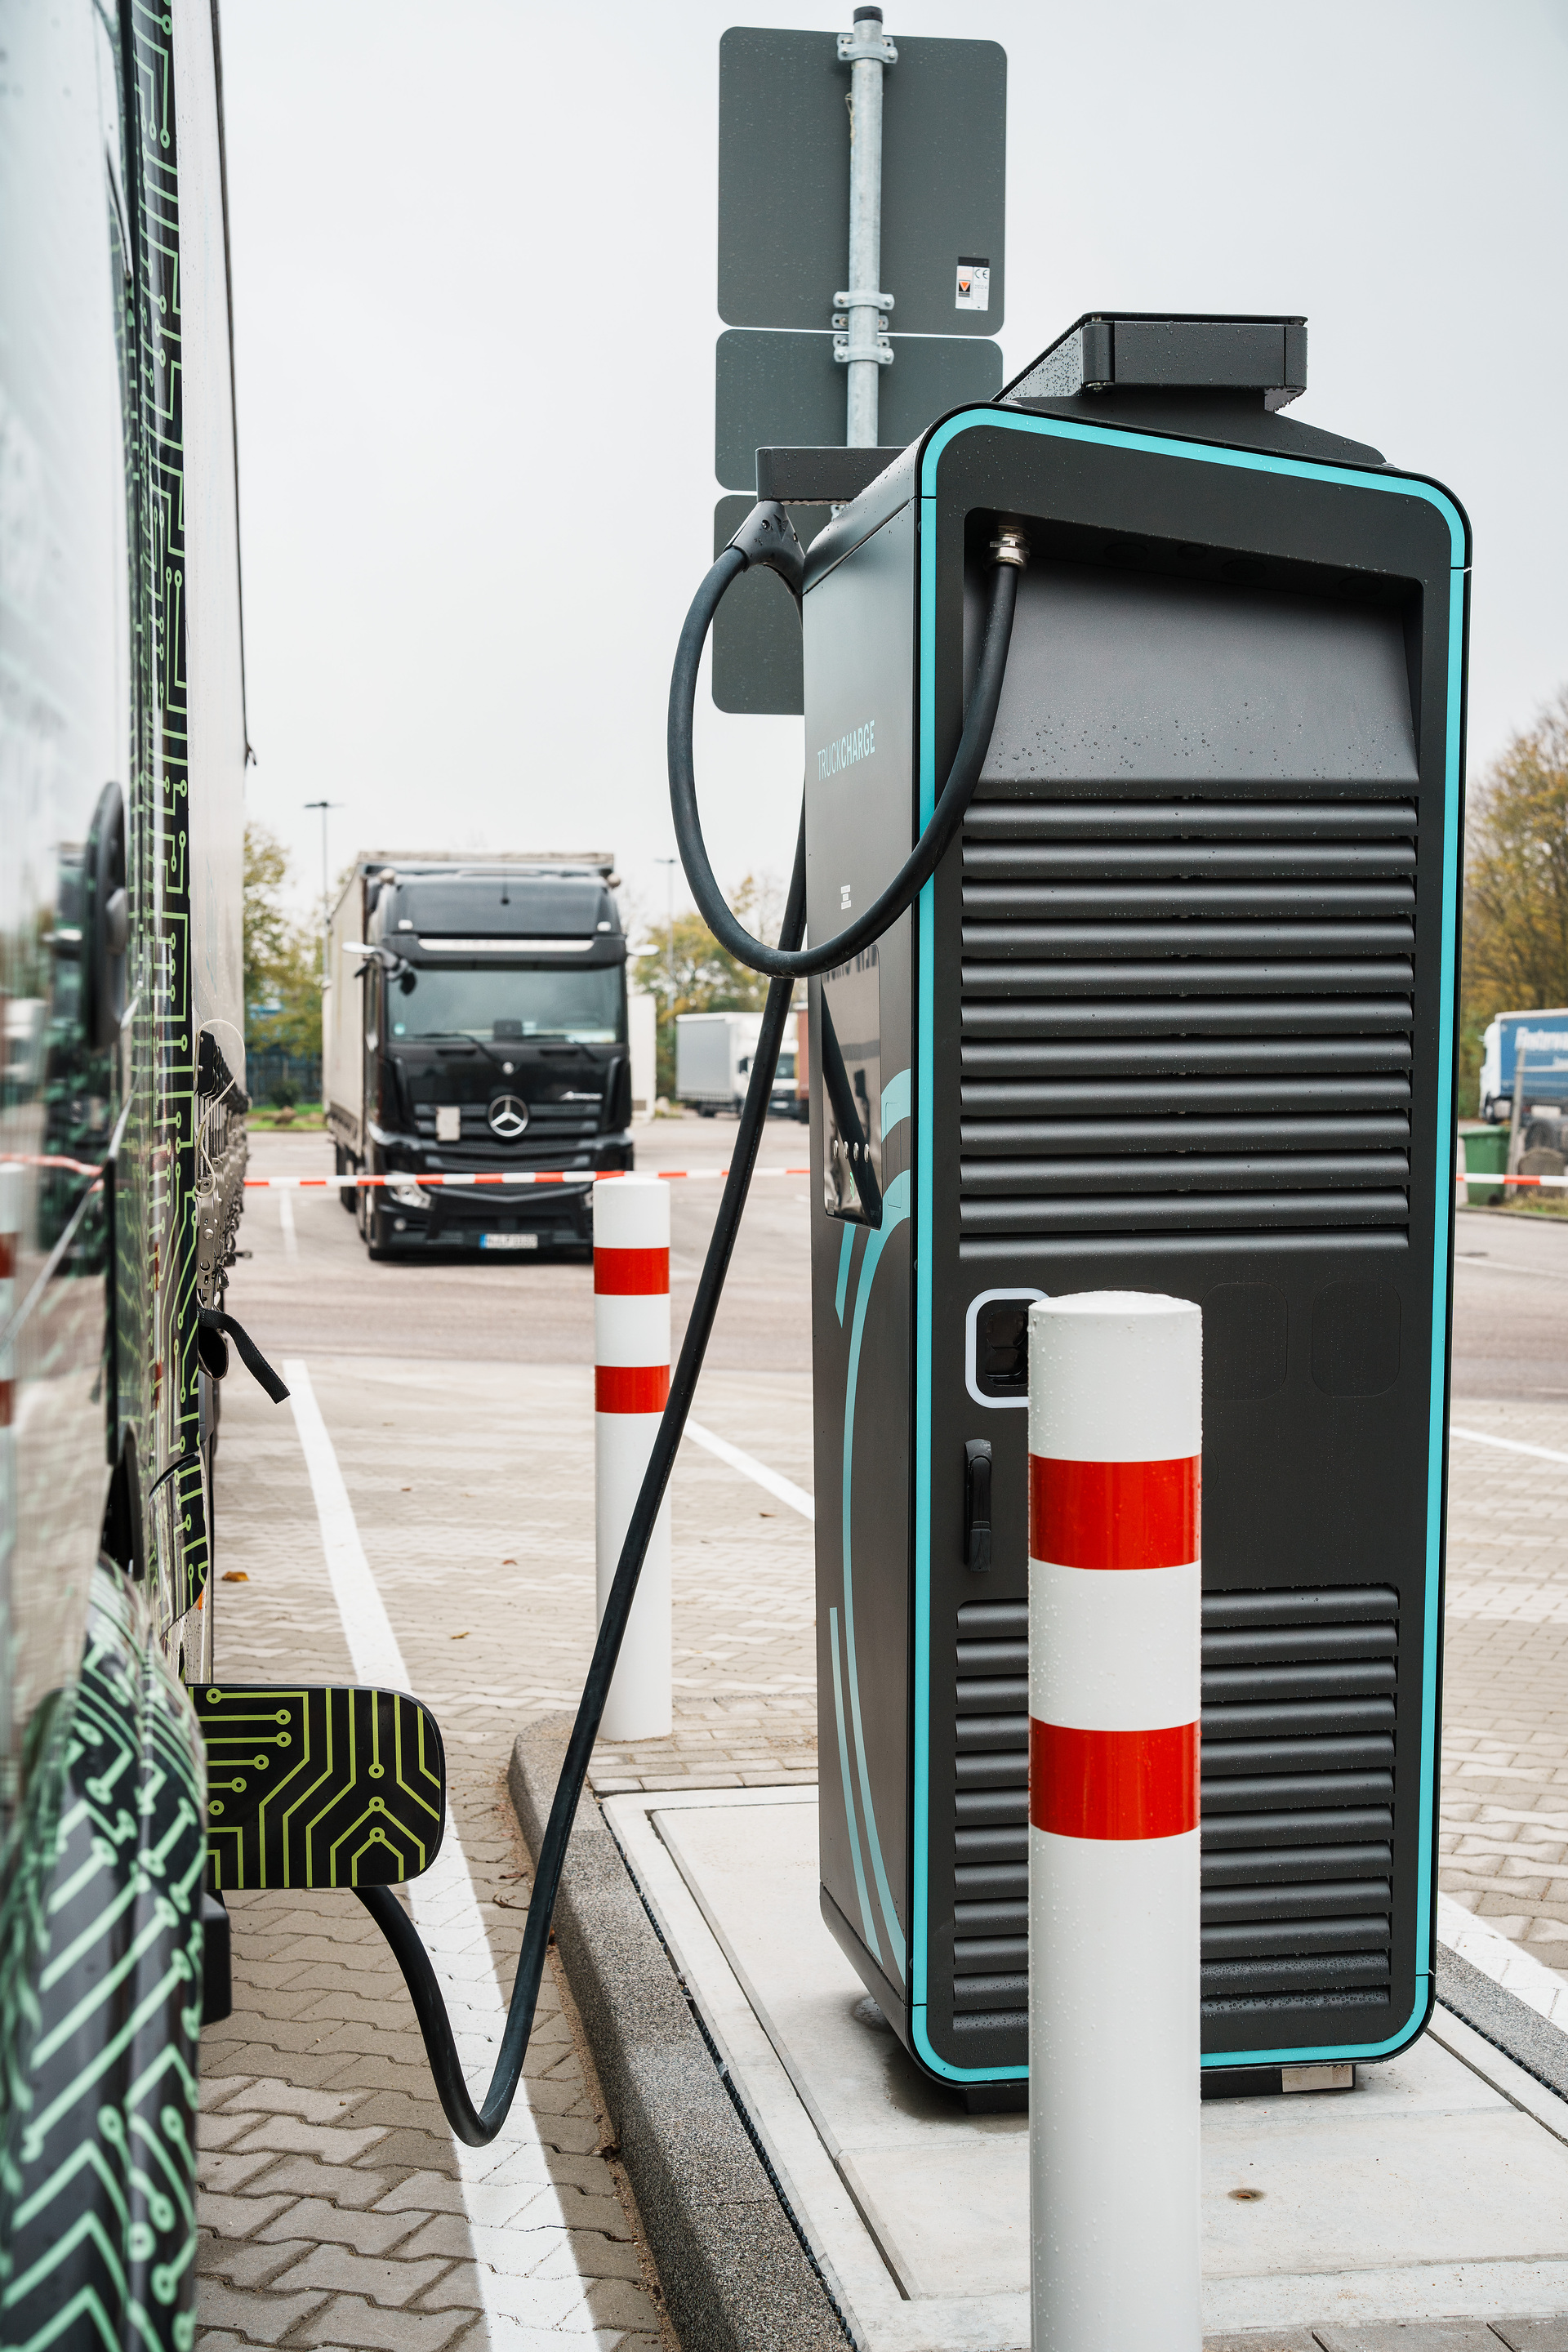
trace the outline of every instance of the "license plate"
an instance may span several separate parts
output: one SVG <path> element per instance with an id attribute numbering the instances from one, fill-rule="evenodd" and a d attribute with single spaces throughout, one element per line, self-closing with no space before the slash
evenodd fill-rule
<path id="1" fill-rule="evenodd" d="M 479 1246 L 483 1250 L 508 1251 L 522 1251 L 536 1250 L 539 1245 L 539 1235 L 535 1233 L 515 1233 L 511 1234 L 485 1234 L 479 1236 Z"/>

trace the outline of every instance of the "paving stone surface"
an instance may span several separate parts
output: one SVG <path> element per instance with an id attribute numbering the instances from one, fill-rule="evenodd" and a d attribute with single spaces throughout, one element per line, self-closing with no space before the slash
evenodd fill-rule
<path id="1" fill-rule="evenodd" d="M 266 2345 L 475 2351 L 553 2340 L 640 2352 L 675 2345 L 563 1980 L 547 1972 L 522 2089 L 540 2147 L 465 2184 L 400 1975 L 378 1931 L 350 1893 L 231 1896 L 236 2013 L 203 2036 L 200 2352 Z M 585 1362 L 510 1364 L 478 1359 L 308 1354 L 310 1379 L 412 1685 L 435 1710 L 447 1744 L 451 1806 L 500 1985 L 509 1988 L 529 1902 L 528 1861 L 504 1788 L 505 1765 L 521 1720 L 575 1703 L 595 1632 L 592 1373 Z M 705 1451 L 689 1444 L 674 1483 L 676 1735 L 669 1741 L 604 1752 L 598 1769 L 611 1778 L 810 1779 L 815 1771 L 811 1528 L 800 1516 Z M 217 1672 L 233 1680 L 353 1678 L 349 1647 L 326 1571 L 315 1505 L 291 1411 L 234 1380 L 226 1390 L 218 1474 Z M 756 1375 L 735 1369 L 705 1381 L 697 1417 L 810 1486 L 809 1380 L 799 1370 Z M 353 1224 L 327 1202 L 298 1202 L 291 1257 L 274 1203 L 264 1199 L 245 1234 L 272 1280 L 272 1312 L 325 1261 L 339 1281 Z M 590 1276 L 578 1281 L 591 1329 Z"/>
<path id="2" fill-rule="evenodd" d="M 1568 1404 L 1454 1401 L 1454 1428 L 1526 1444 L 1565 1457 L 1554 1462 L 1474 1443 L 1457 1433 L 1451 1441 L 1443 1749 L 1440 1883 L 1445 1892 L 1554 1968 L 1568 1969 Z"/>

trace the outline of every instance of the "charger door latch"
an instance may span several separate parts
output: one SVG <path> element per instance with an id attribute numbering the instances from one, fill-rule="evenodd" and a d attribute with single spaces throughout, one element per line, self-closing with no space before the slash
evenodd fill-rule
<path id="1" fill-rule="evenodd" d="M 992 1565 L 992 1445 L 988 1440 L 966 1441 L 964 1528 L 965 1531 L 964 1556 L 966 1568 L 973 1572 L 988 1571 Z"/>

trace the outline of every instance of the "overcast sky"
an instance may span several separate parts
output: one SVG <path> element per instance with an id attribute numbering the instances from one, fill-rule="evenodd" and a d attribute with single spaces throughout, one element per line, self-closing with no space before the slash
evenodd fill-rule
<path id="1" fill-rule="evenodd" d="M 331 798 L 333 869 L 355 848 L 613 849 L 644 912 L 662 916 L 671 838 L 662 749 L 669 659 L 681 614 L 710 554 L 719 37 L 733 20 L 832 29 L 828 10 L 779 6 L 749 20 L 700 0 L 567 10 L 496 0 L 223 0 L 252 769 L 249 810 L 289 845 L 300 896 L 320 886 L 320 827 L 302 803 Z M 1568 677 L 1568 472 L 1565 464 L 1568 0 L 1322 0 L 1290 10 L 1227 0 L 1130 0 L 1088 9 L 1034 0 L 955 5 L 887 6 L 889 33 L 994 37 L 1009 55 L 1006 371 L 1011 375 L 1086 309 L 1307 313 L 1311 386 L 1291 414 L 1366 441 L 1458 491 L 1476 530 L 1470 741 L 1473 774 Z M 702 698 L 698 751 L 710 844 L 721 879 L 786 868 L 797 816 L 801 721 L 720 716 Z M 758 158 L 788 205 L 787 152 Z"/>

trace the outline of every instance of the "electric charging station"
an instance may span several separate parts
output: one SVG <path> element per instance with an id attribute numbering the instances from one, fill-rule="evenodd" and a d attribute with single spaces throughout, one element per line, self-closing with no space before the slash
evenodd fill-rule
<path id="1" fill-rule="evenodd" d="M 1015 2101 L 1026 2076 L 1026 1314 L 1036 1297 L 1110 1287 L 1191 1297 L 1204 1308 L 1203 2051 L 1208 2091 L 1279 2087 L 1279 2068 L 1388 2057 L 1419 2033 L 1431 2006 L 1468 522 L 1442 487 L 1279 412 L 1307 382 L 1303 320 L 1087 316 L 997 397 L 934 424 L 819 533 L 807 554 L 804 601 L 808 930 L 825 940 L 871 902 L 930 819 L 978 658 L 986 567 L 1000 530 L 1027 541 L 1001 709 L 973 806 L 918 904 L 868 950 L 810 986 L 822 1912 L 917 2061 L 981 2105 Z"/>

